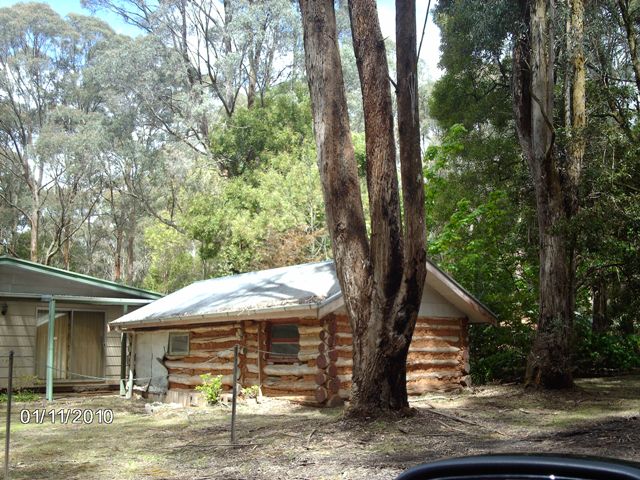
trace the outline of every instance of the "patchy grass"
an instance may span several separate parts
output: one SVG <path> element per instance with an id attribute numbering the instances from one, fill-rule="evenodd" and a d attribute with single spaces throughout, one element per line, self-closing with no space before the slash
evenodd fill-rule
<path id="1" fill-rule="evenodd" d="M 49 407 L 42 401 L 14 404 L 11 450 L 11 470 L 13 479 L 226 479 L 387 479 L 418 463 L 446 457 L 494 452 L 544 452 L 592 454 L 636 460 L 640 455 L 640 375 L 614 378 L 580 380 L 575 390 L 552 393 L 526 390 L 519 386 L 487 386 L 457 395 L 431 395 L 415 400 L 416 415 L 410 418 L 374 421 L 365 423 L 343 418 L 341 409 L 315 409 L 272 399 L 258 405 L 253 403 L 239 405 L 237 427 L 239 447 L 229 447 L 230 409 L 225 406 L 194 408 L 159 407 L 150 413 L 143 400 L 127 400 L 114 396 L 69 396 L 58 399 Z M 52 424 L 48 416 L 40 423 L 20 424 L 20 409 L 64 409 L 113 409 L 113 424 L 90 424 Z M 1 410 L 3 419 L 0 426 L 3 430 L 5 410 Z M 4 443 L 4 429 L 0 438 Z"/>

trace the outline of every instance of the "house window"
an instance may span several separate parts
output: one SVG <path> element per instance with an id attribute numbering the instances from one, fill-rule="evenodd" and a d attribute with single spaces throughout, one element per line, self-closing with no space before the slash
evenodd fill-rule
<path id="1" fill-rule="evenodd" d="M 185 333 L 169 333 L 169 342 L 168 355 L 173 356 L 184 356 L 189 354 L 189 332 Z"/>
<path id="2" fill-rule="evenodd" d="M 295 324 L 270 324 L 269 347 L 270 357 L 281 360 L 285 360 L 296 361 L 298 353 L 300 348 L 298 326 Z"/>

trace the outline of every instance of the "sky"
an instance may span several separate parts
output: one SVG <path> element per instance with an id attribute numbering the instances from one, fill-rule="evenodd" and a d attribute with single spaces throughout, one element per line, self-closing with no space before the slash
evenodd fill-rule
<path id="1" fill-rule="evenodd" d="M 440 33 L 438 28 L 433 22 L 430 13 L 420 57 L 426 65 L 426 74 L 434 81 L 441 76 L 442 72 L 437 66 L 439 58 Z M 385 37 L 395 38 L 395 0 L 377 0 L 378 10 L 382 32 Z M 115 32 L 131 36 L 135 36 L 141 32 L 134 27 L 125 23 L 115 14 L 99 10 L 95 15 L 109 23 Z M 90 15 L 89 11 L 82 8 L 80 0 L 46 0 L 42 3 L 47 3 L 63 17 L 71 12 Z M 422 32 L 428 0 L 416 0 L 417 27 L 418 43 Z M 4 7 L 19 3 L 15 0 L 0 0 L 0 7 Z"/>

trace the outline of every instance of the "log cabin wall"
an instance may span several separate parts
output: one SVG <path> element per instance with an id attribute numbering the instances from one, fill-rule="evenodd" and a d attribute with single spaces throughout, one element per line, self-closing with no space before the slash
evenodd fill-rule
<path id="1" fill-rule="evenodd" d="M 457 318 L 423 317 L 418 319 L 407 359 L 407 390 L 410 395 L 419 395 L 429 391 L 446 391 L 459 389 L 470 385 L 469 368 L 468 323 L 467 318 Z M 332 315 L 326 322 L 330 332 L 334 331 L 333 335 L 327 335 L 319 345 L 320 356 L 327 365 L 326 369 L 320 371 L 318 377 L 318 390 L 316 398 L 319 403 L 327 404 L 335 385 L 339 385 L 338 394 L 343 399 L 349 399 L 351 394 L 352 356 L 352 333 L 347 315 Z M 327 388 L 331 379 L 336 379 L 332 389 Z"/>
<path id="2" fill-rule="evenodd" d="M 262 393 L 268 396 L 291 398 L 300 401 L 315 403 L 315 399 L 318 347 L 323 328 L 319 319 L 276 319 L 268 321 L 250 321 L 222 323 L 208 326 L 202 325 L 190 328 L 189 354 L 185 356 L 165 356 L 164 364 L 168 371 L 168 389 L 175 393 L 191 391 L 196 386 L 202 383 L 201 374 L 209 373 L 214 376 L 222 375 L 223 390 L 228 391 L 232 388 L 233 360 L 233 348 L 236 344 L 240 345 L 239 366 L 239 382 L 244 388 L 260 384 Z M 296 358 L 290 359 L 277 358 L 269 353 L 269 325 L 274 323 L 293 324 L 298 325 L 299 341 L 299 350 Z M 178 398 L 174 395 L 170 398 Z"/>
<path id="3" fill-rule="evenodd" d="M 468 345 L 468 337 L 467 320 L 463 318 L 443 318 L 431 317 L 418 319 L 409 351 L 407 362 L 407 390 L 410 395 L 419 395 L 429 391 L 445 391 L 456 390 L 469 384 Z"/>
<path id="4" fill-rule="evenodd" d="M 233 367 L 233 346 L 239 344 L 241 348 L 239 359 L 239 381 L 244 388 L 260 384 L 262 393 L 267 396 L 284 397 L 318 405 L 338 406 L 351 395 L 352 354 L 352 335 L 348 317 L 343 314 L 330 314 L 321 319 L 277 319 L 266 321 L 245 321 L 194 327 L 190 328 L 190 351 L 187 357 L 165 357 L 164 364 L 169 372 L 169 390 L 191 390 L 201 382 L 200 374 L 222 375 L 225 391 L 231 390 Z M 421 317 L 417 322 L 407 361 L 407 390 L 410 395 L 418 395 L 430 391 L 445 391 L 458 389 L 469 384 L 468 322 L 465 318 Z M 295 359 L 282 359 L 269 353 L 269 327 L 276 323 L 298 325 L 299 350 Z"/>
<path id="5" fill-rule="evenodd" d="M 168 390 L 191 390 L 202 383 L 201 374 L 209 373 L 214 376 L 222 375 L 222 382 L 225 389 L 230 389 L 232 385 L 233 361 L 233 347 L 237 344 L 243 345 L 243 330 L 240 322 L 231 322 L 227 323 L 189 328 L 190 337 L 189 344 L 189 353 L 185 356 L 165 356 L 164 364 L 168 372 Z"/>
<path id="6" fill-rule="evenodd" d="M 268 396 L 288 397 L 300 401 L 311 403 L 315 403 L 315 395 L 316 385 L 315 380 L 318 369 L 316 362 L 318 349 L 319 337 L 322 330 L 321 321 L 316 319 L 302 319 L 297 318 L 291 319 L 264 321 L 259 323 L 261 329 L 261 340 L 263 344 L 261 358 L 262 392 Z M 289 360 L 278 359 L 266 352 L 270 348 L 267 341 L 269 324 L 275 323 L 290 324 L 297 324 L 299 336 L 299 350 L 296 358 Z"/>

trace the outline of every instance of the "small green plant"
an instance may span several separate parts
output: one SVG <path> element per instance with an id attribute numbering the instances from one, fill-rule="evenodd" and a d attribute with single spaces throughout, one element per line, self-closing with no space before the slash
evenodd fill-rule
<path id="1" fill-rule="evenodd" d="M 252 386 L 244 388 L 242 388 L 241 393 L 242 396 L 246 398 L 257 398 L 259 393 L 259 386 L 257 385 L 252 385 Z"/>
<path id="2" fill-rule="evenodd" d="M 12 398 L 12 402 L 25 402 L 36 401 L 41 397 L 38 394 L 30 390 L 21 390 L 13 393 Z M 7 393 L 2 393 L 0 396 L 0 403 L 5 403 L 8 399 Z"/>
<path id="3" fill-rule="evenodd" d="M 38 384 L 39 382 L 38 377 L 34 375 L 22 375 L 14 378 L 12 400 L 14 402 L 28 402 L 38 400 L 40 396 L 28 388 Z M 7 393 L 2 393 L 0 396 L 0 403 L 4 403 L 8 401 Z"/>
<path id="4" fill-rule="evenodd" d="M 202 392 L 206 399 L 208 404 L 213 405 L 217 404 L 220 399 L 220 395 L 222 391 L 222 375 L 214 376 L 209 373 L 206 374 L 201 374 L 200 376 L 202 379 L 203 383 L 195 387 L 196 391 Z"/>

